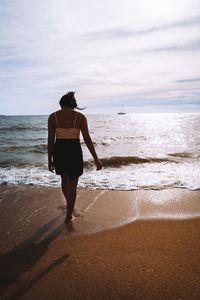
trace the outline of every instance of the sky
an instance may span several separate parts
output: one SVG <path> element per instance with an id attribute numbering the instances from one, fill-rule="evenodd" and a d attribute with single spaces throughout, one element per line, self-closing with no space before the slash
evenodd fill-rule
<path id="1" fill-rule="evenodd" d="M 200 112 L 200 0 L 77 0 L 0 0 L 0 114 L 14 115 L 29 114 L 47 114 L 59 109 L 59 101 L 62 95 L 69 91 L 76 91 L 77 101 L 80 107 L 87 107 L 85 113 L 115 113 L 120 110 L 122 103 L 128 112 Z"/>

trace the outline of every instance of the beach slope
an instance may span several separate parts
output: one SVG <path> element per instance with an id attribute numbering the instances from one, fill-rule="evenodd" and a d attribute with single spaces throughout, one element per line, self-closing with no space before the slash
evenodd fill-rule
<path id="1" fill-rule="evenodd" d="M 195 213 L 198 209 L 199 192 L 195 192 L 179 190 L 122 192 L 110 191 L 99 191 L 79 190 L 77 204 L 77 217 L 73 224 L 67 226 L 63 223 L 65 215 L 65 202 L 59 189 L 30 186 L 0 186 L 1 197 L 0 208 L 0 232 L 1 236 L 0 249 L 1 256 L 0 263 L 1 272 L 0 291 L 0 299 L 125 299 L 195 299 L 200 299 L 200 220 Z M 173 196 L 177 200 L 175 206 L 166 200 L 167 205 L 162 206 L 159 202 L 162 196 L 170 200 Z M 174 209 L 171 219 L 169 216 L 169 208 Z M 185 198 L 182 207 L 178 199 Z"/>

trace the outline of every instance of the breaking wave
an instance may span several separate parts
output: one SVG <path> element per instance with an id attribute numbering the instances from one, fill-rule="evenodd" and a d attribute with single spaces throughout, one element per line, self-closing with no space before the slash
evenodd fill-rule
<path id="1" fill-rule="evenodd" d="M 167 154 L 170 156 L 175 157 L 186 158 L 190 158 L 194 156 L 190 153 L 188 152 L 181 152 L 179 153 L 173 153 Z"/>
<path id="2" fill-rule="evenodd" d="M 106 158 L 102 158 L 101 160 L 103 167 L 109 168 L 108 167 L 116 168 L 120 168 L 121 166 L 125 166 L 133 164 L 137 164 L 154 163 L 168 163 L 166 162 L 172 163 L 176 162 L 167 158 L 163 158 L 149 157 L 146 158 L 137 156 L 112 156 L 114 157 Z M 92 161 L 88 161 L 84 163 L 86 167 L 90 167 L 92 163 Z"/>
<path id="3" fill-rule="evenodd" d="M 47 144 L 38 144 L 40 145 L 28 146 L 17 146 L 1 147 L 0 150 L 1 152 L 14 153 L 40 153 L 44 154 L 47 153 Z"/>
<path id="4" fill-rule="evenodd" d="M 2 127 L 0 128 L 0 132 L 16 131 L 27 131 L 31 130 L 32 131 L 42 131 L 47 130 L 47 127 L 43 127 L 29 126 L 11 126 L 9 127 Z"/>

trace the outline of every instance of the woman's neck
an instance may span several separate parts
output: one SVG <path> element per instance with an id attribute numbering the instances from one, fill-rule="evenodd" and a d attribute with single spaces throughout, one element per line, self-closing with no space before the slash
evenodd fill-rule
<path id="1" fill-rule="evenodd" d="M 74 108 L 73 108 L 66 106 L 67 107 L 63 107 L 62 110 L 65 110 L 74 111 Z"/>

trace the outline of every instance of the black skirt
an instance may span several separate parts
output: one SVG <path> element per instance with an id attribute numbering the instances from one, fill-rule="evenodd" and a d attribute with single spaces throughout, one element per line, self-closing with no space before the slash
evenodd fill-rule
<path id="1" fill-rule="evenodd" d="M 54 145 L 53 154 L 53 158 L 55 169 L 56 174 L 61 175 L 68 175 L 70 179 L 81 176 L 83 173 L 83 158 L 82 151 L 79 139 L 56 139 L 56 141 Z"/>

